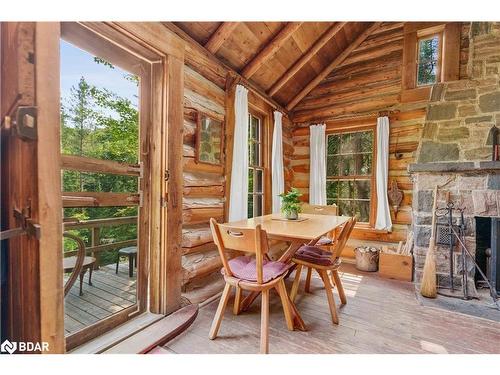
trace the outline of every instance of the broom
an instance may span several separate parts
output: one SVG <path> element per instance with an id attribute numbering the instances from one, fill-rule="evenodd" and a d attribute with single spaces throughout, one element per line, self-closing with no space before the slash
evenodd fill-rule
<path id="1" fill-rule="evenodd" d="M 435 236 L 436 228 L 436 216 L 437 196 L 438 188 L 437 185 L 434 189 L 434 197 L 432 213 L 432 221 L 431 234 L 428 251 L 427 252 L 423 272 L 420 291 L 421 295 L 428 298 L 436 298 L 437 294 L 436 277 L 436 270 L 435 247 L 436 240 Z"/>

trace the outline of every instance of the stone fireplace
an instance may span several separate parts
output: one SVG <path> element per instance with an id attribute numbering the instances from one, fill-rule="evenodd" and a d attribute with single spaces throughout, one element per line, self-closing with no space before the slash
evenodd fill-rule
<path id="1" fill-rule="evenodd" d="M 455 205 L 464 208 L 467 247 L 474 255 L 476 247 L 476 217 L 493 217 L 500 216 L 500 162 L 492 160 L 491 130 L 495 126 L 500 127 L 500 87 L 499 83 L 500 61 L 500 23 L 472 24 L 471 28 L 468 79 L 437 84 L 433 86 L 427 110 L 426 118 L 416 157 L 417 162 L 407 167 L 413 179 L 413 201 L 412 222 L 415 239 L 414 255 L 415 261 L 415 281 L 420 281 L 431 231 L 431 214 L 433 199 L 433 190 L 436 185 L 445 185 L 438 194 L 438 207 L 445 207 L 447 193 Z M 438 281 L 441 285 L 449 285 L 449 246 L 439 245 L 436 252 Z M 456 246 L 454 257 L 459 255 L 459 250 Z"/>

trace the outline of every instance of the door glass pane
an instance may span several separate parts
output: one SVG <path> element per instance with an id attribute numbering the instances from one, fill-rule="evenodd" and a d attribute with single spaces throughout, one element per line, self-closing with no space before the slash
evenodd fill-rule
<path id="1" fill-rule="evenodd" d="M 72 223 L 67 225 L 65 231 L 83 241 L 85 255 L 82 272 L 82 281 L 77 277 L 65 297 L 65 330 L 67 336 L 99 323 L 117 313 L 136 304 L 138 298 L 136 286 L 138 250 L 138 207 L 133 205 L 138 195 L 138 177 L 111 174 L 80 172 L 64 170 L 61 175 L 63 192 L 64 218 Z M 139 134 L 139 78 L 62 40 L 60 45 L 61 61 L 61 153 L 95 158 L 105 161 L 115 161 L 138 164 Z M 64 236 L 63 243 L 63 283 L 67 282 L 75 271 L 78 252 L 77 242 Z M 124 194 L 124 196 L 110 196 L 111 192 Z M 87 193 L 104 193 L 95 197 Z M 98 203 L 105 207 L 94 207 Z"/>

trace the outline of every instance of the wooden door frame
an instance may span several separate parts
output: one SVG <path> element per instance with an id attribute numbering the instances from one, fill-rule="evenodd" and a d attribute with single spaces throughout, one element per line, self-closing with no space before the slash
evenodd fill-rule
<path id="1" fill-rule="evenodd" d="M 17 275 L 21 283 L 9 283 L 8 288 L 15 287 L 10 296 L 8 323 L 10 339 L 20 341 L 48 341 L 51 353 L 65 353 L 62 259 L 62 207 L 60 177 L 61 154 L 53 151 L 60 149 L 60 87 L 59 50 L 61 23 L 32 23 L 11 23 L 23 29 L 6 35 L 12 39 L 3 38 L 8 27 L 1 23 L 1 38 L 12 43 L 2 43 L 2 58 L 8 57 L 11 61 L 22 60 L 26 71 L 8 72 L 12 78 L 8 83 L 4 78 L 4 64 L 2 59 L 2 90 L 24 89 L 23 94 L 14 98 L 16 105 L 35 105 L 39 106 L 38 129 L 39 138 L 34 155 L 30 149 L 21 151 L 28 157 L 45 161 L 36 169 L 36 163 L 24 163 L 34 167 L 32 218 L 43 227 L 40 241 L 28 236 L 21 236 L 9 241 L 10 247 L 22 244 L 23 250 L 15 250 L 18 260 L 26 254 L 21 265 L 26 272 Z M 152 166 L 150 179 L 144 179 L 144 190 L 151 191 L 149 212 L 146 218 L 151 228 L 149 235 L 150 258 L 148 267 L 138 272 L 150 274 L 149 283 L 140 287 L 149 292 L 149 310 L 154 313 L 168 314 L 180 308 L 182 272 L 180 251 L 182 232 L 182 165 L 177 158 L 167 155 L 182 155 L 184 68 L 184 42 L 160 23 L 106 22 L 77 23 L 138 57 L 145 56 L 152 68 L 150 101 L 152 105 L 147 141 L 140 146 L 147 154 Z M 9 216 L 9 222 L 3 221 L 2 230 L 15 227 L 11 217 L 4 212 L 17 202 L 11 200 L 12 189 L 7 189 L 10 180 L 18 179 L 18 173 L 11 173 L 8 181 L 2 180 L 2 218 Z M 14 114 L 2 107 L 2 142 L 10 145 L 11 141 L 4 136 L 4 116 Z M 26 42 L 34 47 L 21 56 L 17 55 L 19 49 L 11 48 Z M 17 263 L 9 267 L 17 271 Z M 25 276 L 29 278 L 23 283 Z"/>

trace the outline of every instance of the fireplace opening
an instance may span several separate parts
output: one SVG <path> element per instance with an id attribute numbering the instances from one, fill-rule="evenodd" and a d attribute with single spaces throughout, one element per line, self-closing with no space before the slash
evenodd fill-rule
<path id="1" fill-rule="evenodd" d="M 500 233 L 500 217 L 475 217 L 476 225 L 476 247 L 475 258 L 476 262 L 491 283 L 498 296 L 500 294 L 500 252 L 499 248 L 500 242 L 498 236 Z M 488 287 L 478 272 L 476 271 L 475 276 L 475 280 L 477 288 L 486 288 Z"/>

